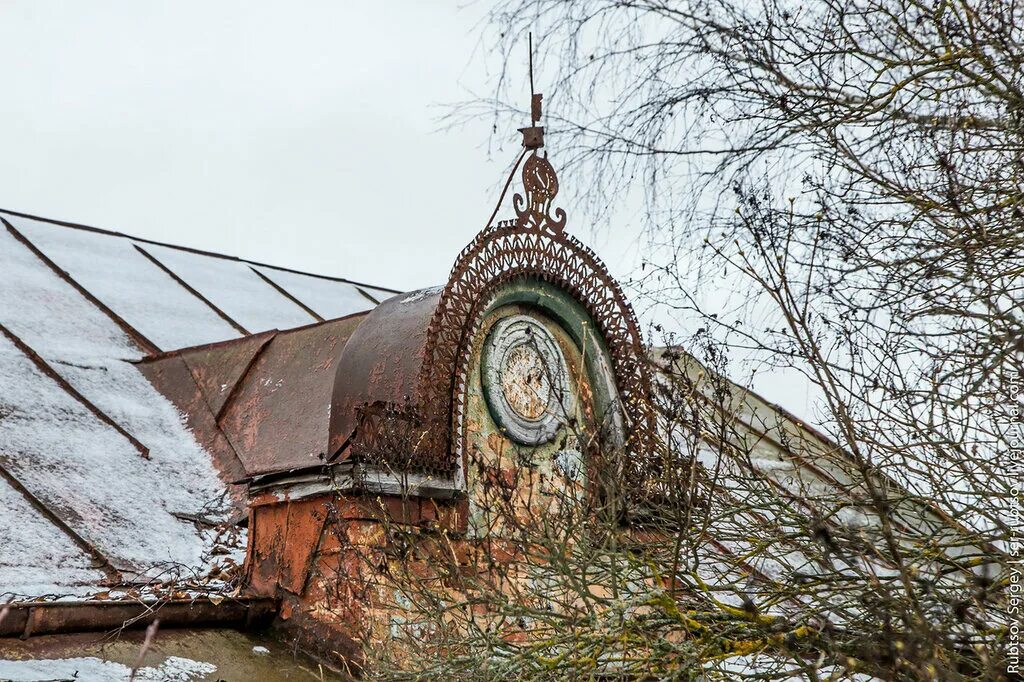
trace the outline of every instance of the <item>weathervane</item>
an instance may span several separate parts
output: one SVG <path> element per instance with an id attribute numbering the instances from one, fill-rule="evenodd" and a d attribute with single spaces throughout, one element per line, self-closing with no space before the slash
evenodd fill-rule
<path id="1" fill-rule="evenodd" d="M 538 125 L 542 114 L 542 94 L 534 92 L 532 34 L 529 34 L 529 70 L 531 97 L 531 113 L 532 125 L 519 129 L 523 136 L 523 148 L 532 153 L 523 166 L 522 177 L 526 197 L 518 193 L 513 196 L 514 209 L 518 217 L 513 224 L 518 227 L 526 227 L 558 234 L 564 230 L 567 215 L 560 207 L 551 214 L 551 202 L 558 192 L 558 180 L 555 171 L 547 159 L 547 153 L 541 156 L 538 150 L 544 146 L 544 127 Z"/>

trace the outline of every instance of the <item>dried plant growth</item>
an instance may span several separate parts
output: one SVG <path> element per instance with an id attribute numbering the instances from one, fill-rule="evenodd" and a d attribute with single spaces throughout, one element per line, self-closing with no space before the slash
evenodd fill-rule
<path id="1" fill-rule="evenodd" d="M 1001 644 L 1011 619 L 998 581 L 1007 578 L 1005 557 L 968 536 L 891 481 L 872 475 L 870 486 L 847 455 L 812 434 L 797 432 L 779 415 L 764 434 L 736 416 L 743 405 L 758 411 L 757 401 L 687 357 L 667 354 L 662 399 L 664 421 L 679 468 L 665 474 L 690 492 L 694 503 L 663 499 L 632 508 L 633 491 L 623 490 L 624 458 L 608 447 L 590 450 L 585 478 L 559 468 L 556 462 L 529 462 L 529 454 L 512 447 L 497 457 L 474 457 L 470 531 L 461 534 L 442 524 L 383 523 L 369 536 L 344 521 L 333 526 L 351 568 L 338 581 L 339 595 L 378 614 L 361 637 L 372 674 L 395 679 L 952 679 L 999 679 L 1005 665 Z M 814 458 L 816 466 L 803 470 L 793 451 Z"/>

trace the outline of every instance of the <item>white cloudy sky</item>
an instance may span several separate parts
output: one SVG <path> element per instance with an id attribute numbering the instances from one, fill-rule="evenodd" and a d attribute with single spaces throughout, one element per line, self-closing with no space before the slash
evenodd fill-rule
<path id="1" fill-rule="evenodd" d="M 490 215 L 506 167 L 519 146 L 515 129 L 492 136 L 490 119 L 447 131 L 439 120 L 450 104 L 493 92 L 498 58 L 481 40 L 486 1 L 436 0 L 261 2 L 7 0 L 0 4 L 0 52 L 3 101 L 0 109 L 0 207 L 122 231 L 135 235 L 403 289 L 443 283 L 454 256 Z M 576 226 L 576 232 L 610 258 L 613 271 L 623 275 L 635 259 L 604 236 Z"/>

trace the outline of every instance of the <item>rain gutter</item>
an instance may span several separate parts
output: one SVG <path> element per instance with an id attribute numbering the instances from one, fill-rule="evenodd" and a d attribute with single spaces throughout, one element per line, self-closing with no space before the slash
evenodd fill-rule
<path id="1" fill-rule="evenodd" d="M 247 629 L 267 625 L 277 612 L 277 600 L 270 598 L 226 598 L 217 602 L 205 597 L 195 599 L 139 601 L 96 600 L 16 603 L 0 607 L 0 638 L 27 638 L 38 635 L 144 628 L 159 618 L 161 628 L 209 626 L 235 626 Z"/>

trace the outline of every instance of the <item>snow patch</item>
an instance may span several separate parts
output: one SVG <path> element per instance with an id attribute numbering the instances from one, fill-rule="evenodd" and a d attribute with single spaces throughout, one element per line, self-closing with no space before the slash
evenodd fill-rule
<path id="1" fill-rule="evenodd" d="M 39 660 L 0 660 L 0 679 L 22 682 L 34 682 L 51 681 L 57 679 L 100 680 L 112 682 L 120 682 L 130 680 L 132 670 L 125 665 L 92 657 Z M 143 667 L 138 670 L 134 679 L 139 682 L 189 682 L 202 679 L 218 670 L 215 665 L 185 658 L 171 656 L 156 667 Z"/>
<path id="2" fill-rule="evenodd" d="M 400 300 L 399 303 L 403 304 L 411 304 L 425 299 L 430 296 L 437 294 L 442 291 L 443 287 L 438 286 L 427 288 L 412 292 Z"/>

